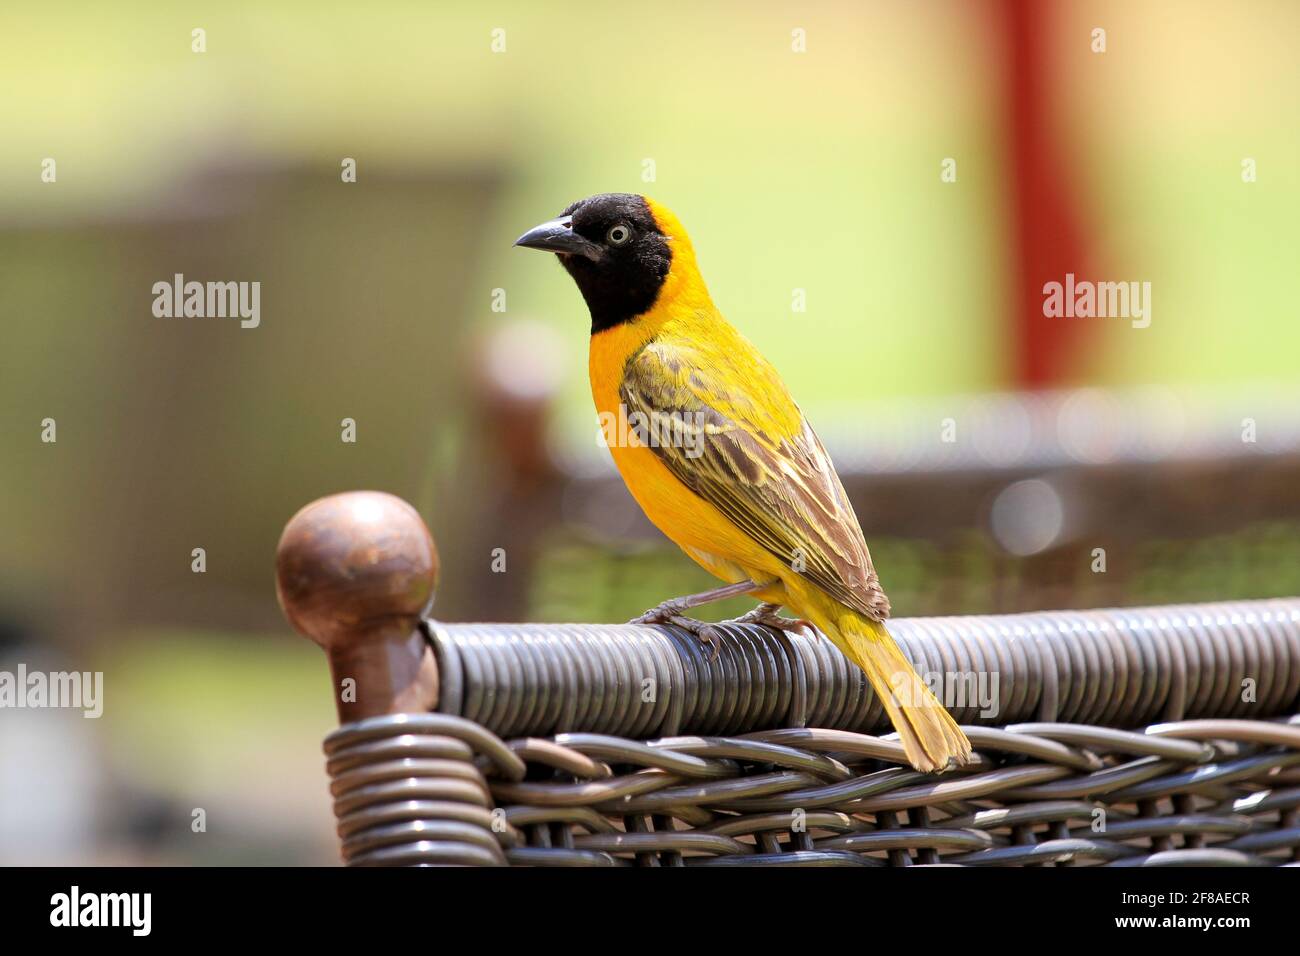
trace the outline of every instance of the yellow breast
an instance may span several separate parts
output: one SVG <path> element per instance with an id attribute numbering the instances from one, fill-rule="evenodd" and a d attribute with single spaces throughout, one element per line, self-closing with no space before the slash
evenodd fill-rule
<path id="1" fill-rule="evenodd" d="M 594 402 L 613 460 L 630 492 L 650 520 L 695 561 L 720 579 L 732 583 L 747 579 L 775 578 L 782 570 L 779 563 L 710 504 L 685 486 L 660 460 L 654 450 L 643 445 L 634 430 L 623 427 L 629 416 L 619 394 L 627 361 L 655 334 L 671 334 L 659 324 L 639 321 L 604 330 L 592 336 L 590 344 L 589 370 Z"/>
<path id="2" fill-rule="evenodd" d="M 628 323 L 598 333 L 590 339 L 589 369 L 593 398 L 603 434 L 615 464 L 631 493 L 651 521 L 676 543 L 684 547 L 705 548 L 729 531 L 730 525 L 715 509 L 684 486 L 661 462 L 652 449 L 641 443 L 635 431 L 624 427 L 628 414 L 619 395 L 626 361 L 647 341 L 646 329 L 637 323 Z"/>

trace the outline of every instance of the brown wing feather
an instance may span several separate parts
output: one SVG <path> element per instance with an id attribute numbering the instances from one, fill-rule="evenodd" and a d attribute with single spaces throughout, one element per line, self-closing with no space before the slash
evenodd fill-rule
<path id="1" fill-rule="evenodd" d="M 843 604 L 877 621 L 889 616 L 889 603 L 881 588 L 857 519 L 826 451 L 768 364 L 755 351 L 744 374 L 737 375 L 732 355 L 726 375 L 697 362 L 687 349 L 656 341 L 629 358 L 619 394 L 630 415 L 641 413 L 654 453 L 687 488 L 709 502 L 760 546 Z"/>

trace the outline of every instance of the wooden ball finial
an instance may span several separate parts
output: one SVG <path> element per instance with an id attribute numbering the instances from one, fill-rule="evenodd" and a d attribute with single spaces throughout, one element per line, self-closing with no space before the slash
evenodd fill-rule
<path id="1" fill-rule="evenodd" d="M 407 635 L 433 602 L 440 562 L 432 537 L 416 510 L 400 498 L 382 492 L 360 491 L 327 496 L 304 506 L 286 525 L 277 550 L 277 590 L 280 604 L 290 622 L 300 632 L 327 648 L 339 641 L 386 634 L 395 631 Z"/>
<path id="2" fill-rule="evenodd" d="M 433 604 L 440 564 L 433 539 L 417 511 L 402 499 L 383 492 L 359 491 L 327 496 L 304 506 L 286 525 L 277 549 L 277 593 L 281 607 L 292 626 L 325 649 L 338 679 L 352 678 L 362 692 L 360 701 L 339 700 L 340 717 L 351 720 L 379 713 L 425 708 L 431 691 L 436 695 L 436 670 L 431 684 L 432 655 L 416 630 L 420 619 Z"/>

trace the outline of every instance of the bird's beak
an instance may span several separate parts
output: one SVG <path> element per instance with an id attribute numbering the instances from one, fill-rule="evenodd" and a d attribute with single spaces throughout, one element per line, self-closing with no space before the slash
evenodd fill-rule
<path id="1" fill-rule="evenodd" d="M 572 230 L 571 216 L 564 216 L 541 224 L 529 230 L 517 239 L 514 245 L 562 254 L 582 255 L 594 261 L 599 259 L 602 254 L 601 247 Z"/>

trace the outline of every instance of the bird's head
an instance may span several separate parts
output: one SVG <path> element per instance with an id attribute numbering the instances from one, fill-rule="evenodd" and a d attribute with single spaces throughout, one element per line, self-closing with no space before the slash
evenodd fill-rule
<path id="1" fill-rule="evenodd" d="M 593 333 L 633 320 L 682 293 L 695 290 L 707 297 L 699 278 L 689 238 L 672 212 L 642 195 L 611 193 L 595 195 L 571 204 L 557 217 L 528 230 L 514 245 L 554 252 L 580 289 L 591 314 Z"/>

